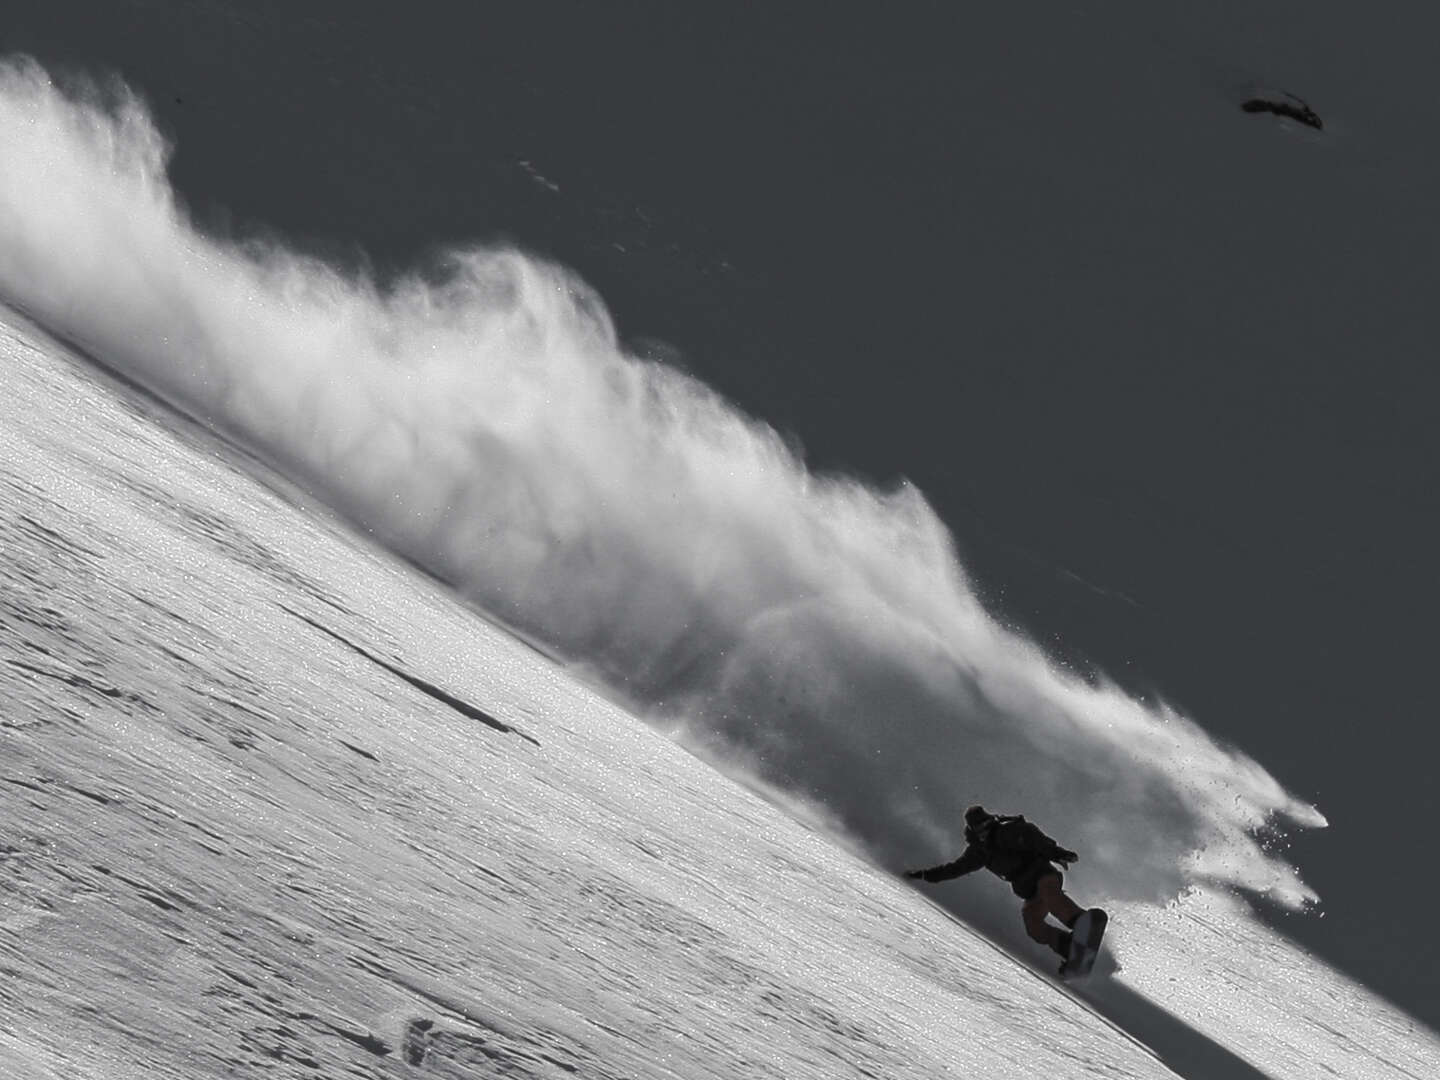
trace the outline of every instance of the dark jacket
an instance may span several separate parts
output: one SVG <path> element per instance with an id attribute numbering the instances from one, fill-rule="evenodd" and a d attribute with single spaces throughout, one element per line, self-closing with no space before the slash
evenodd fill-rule
<path id="1" fill-rule="evenodd" d="M 919 876 L 930 883 L 962 876 L 984 867 L 1011 884 L 1031 886 L 1025 891 L 1033 891 L 1033 882 L 1047 872 L 1058 872 L 1050 861 L 1074 856 L 1021 815 L 992 817 L 975 828 L 965 828 L 967 847 L 957 860 L 919 872 Z"/>

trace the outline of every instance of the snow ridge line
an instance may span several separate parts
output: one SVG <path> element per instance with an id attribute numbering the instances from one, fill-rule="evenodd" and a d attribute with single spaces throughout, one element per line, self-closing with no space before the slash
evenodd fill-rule
<path id="1" fill-rule="evenodd" d="M 441 702 L 470 719 L 476 720 L 503 733 L 514 734 L 538 747 L 540 743 L 537 739 L 515 727 L 497 719 L 465 701 L 454 696 L 437 686 L 407 672 L 401 668 L 383 660 L 331 629 L 283 604 L 278 604 L 282 610 L 334 639 L 376 665 L 429 696 Z"/>

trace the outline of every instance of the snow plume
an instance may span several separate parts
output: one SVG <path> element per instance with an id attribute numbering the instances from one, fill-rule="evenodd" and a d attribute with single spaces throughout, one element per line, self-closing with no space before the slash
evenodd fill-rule
<path id="1" fill-rule="evenodd" d="M 121 372 L 245 443 L 486 608 L 585 665 L 687 744 L 765 785 L 817 805 L 887 865 L 939 861 L 958 852 L 961 810 L 971 801 L 1025 813 L 1082 853 L 1083 894 L 1162 899 L 1197 881 L 1232 883 L 1298 906 L 1312 896 L 1291 867 L 1263 850 L 1255 835 L 1279 816 L 1310 826 L 1324 821 L 1242 754 L 1218 745 L 1187 718 L 1081 682 L 990 618 L 975 599 L 944 526 L 913 487 L 883 492 L 843 478 L 813 475 L 771 428 L 742 414 L 694 379 L 622 352 L 600 299 L 572 276 L 511 250 L 455 250 L 440 267 L 382 286 L 265 243 L 227 243 L 198 233 L 166 181 L 166 147 L 141 104 L 124 89 L 62 91 L 31 61 L 0 65 L 0 293 Z"/>

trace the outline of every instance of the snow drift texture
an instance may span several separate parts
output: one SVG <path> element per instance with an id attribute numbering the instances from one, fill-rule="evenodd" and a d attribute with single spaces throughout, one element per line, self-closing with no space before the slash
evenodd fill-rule
<path id="1" fill-rule="evenodd" d="M 382 287 L 267 243 L 217 241 L 193 229 L 166 180 L 167 147 L 140 103 L 122 87 L 60 89 L 30 61 L 0 67 L 0 293 L 110 366 L 244 442 L 488 609 L 599 672 L 611 686 L 701 751 L 822 806 L 880 858 L 893 864 L 953 857 L 962 807 L 972 801 L 1023 810 L 1084 854 L 1085 892 L 1158 900 L 1199 879 L 1238 884 L 1297 906 L 1313 897 L 1290 866 L 1261 848 L 1254 831 L 1281 815 L 1310 826 L 1324 821 L 1243 754 L 1218 745 L 1187 718 L 1075 678 L 986 615 L 968 584 L 946 529 L 912 486 L 882 492 L 844 478 L 815 476 L 771 428 L 743 415 L 694 379 L 623 354 L 601 301 L 573 276 L 512 250 L 456 249 L 441 264 Z"/>

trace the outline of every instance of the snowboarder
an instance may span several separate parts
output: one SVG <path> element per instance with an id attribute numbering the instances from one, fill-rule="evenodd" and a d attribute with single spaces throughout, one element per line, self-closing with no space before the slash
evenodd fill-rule
<path id="1" fill-rule="evenodd" d="M 1079 855 L 1061 846 L 1022 816 L 993 815 L 977 804 L 965 810 L 967 849 L 953 862 L 923 870 L 908 871 L 904 876 L 932 882 L 944 881 L 986 868 L 1011 884 L 1012 890 L 1024 901 L 1021 912 L 1027 934 L 1038 943 L 1049 946 L 1064 959 L 1059 973 L 1084 973 L 1092 963 L 1109 917 L 1101 908 L 1081 909 L 1063 890 L 1063 875 L 1055 864 L 1068 869 Z M 1061 929 L 1046 920 L 1053 914 L 1067 928 Z"/>

